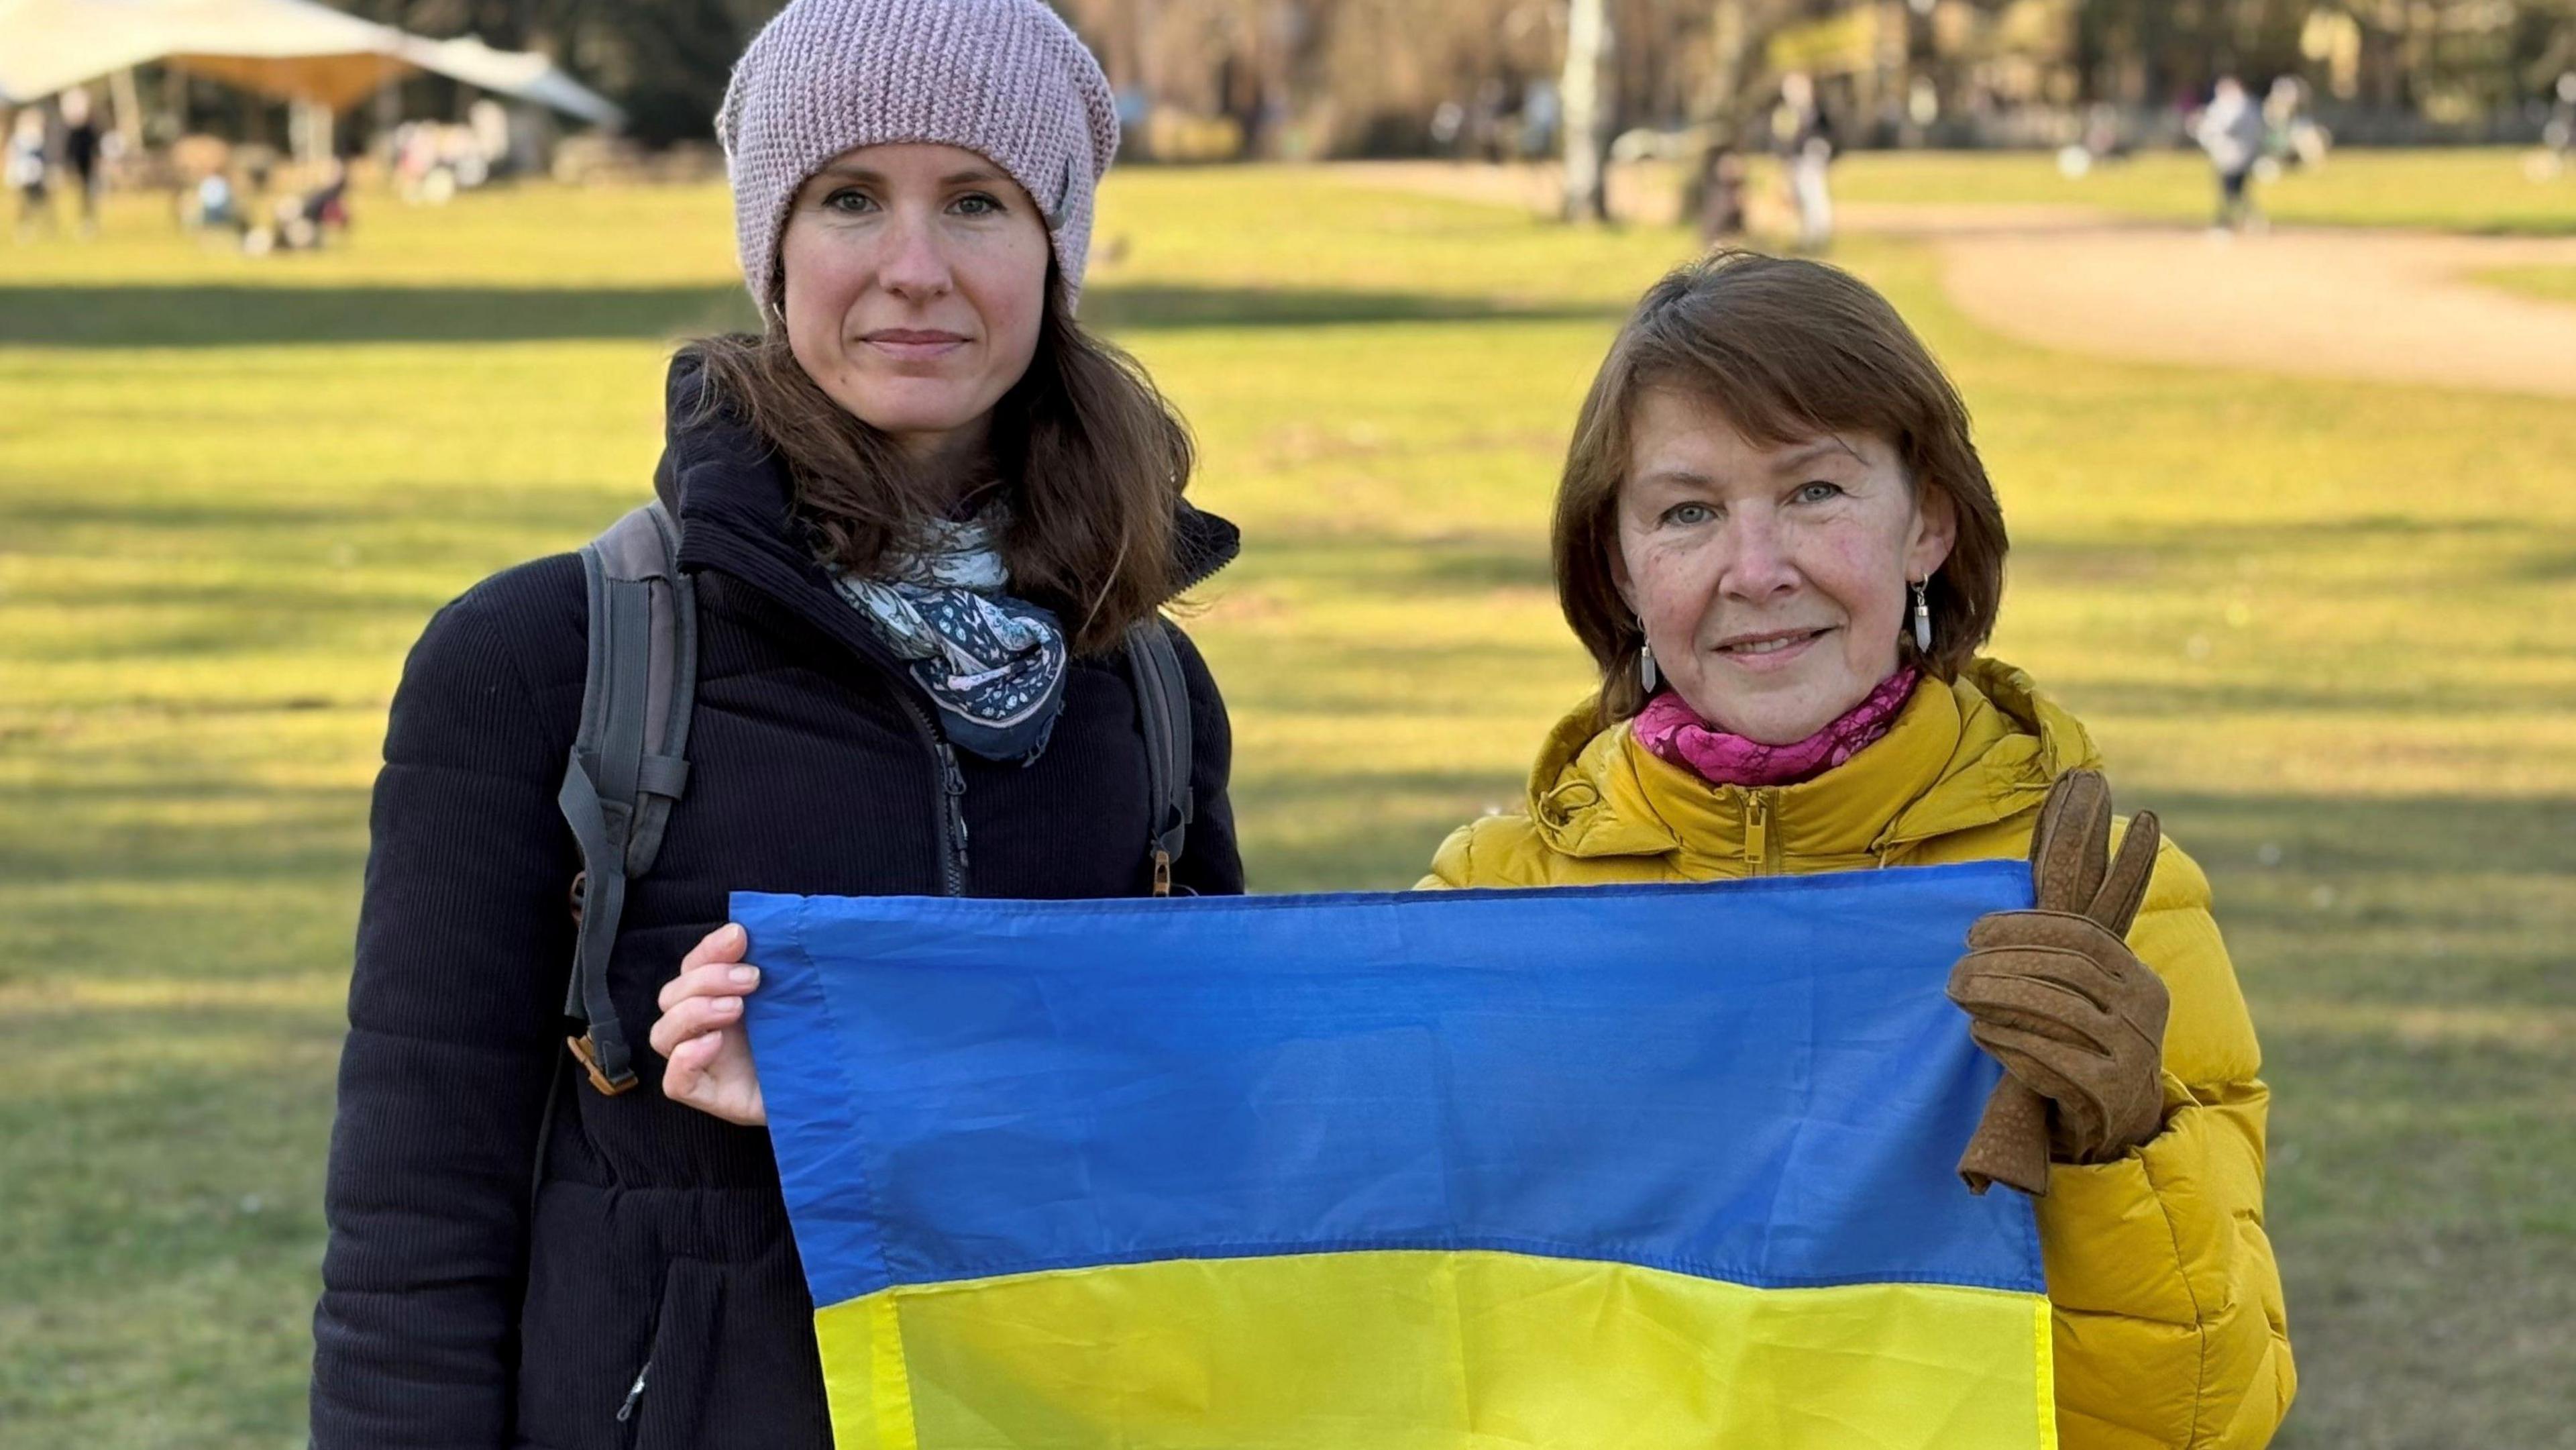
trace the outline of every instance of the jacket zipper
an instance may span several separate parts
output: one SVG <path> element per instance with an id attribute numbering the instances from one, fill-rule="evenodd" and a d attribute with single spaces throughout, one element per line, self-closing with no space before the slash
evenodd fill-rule
<path id="1" fill-rule="evenodd" d="M 1746 790 L 1744 802 L 1744 858 L 1750 875 L 1774 874 L 1778 866 L 1773 820 L 1774 794 L 1770 789 Z"/>
<path id="2" fill-rule="evenodd" d="M 936 742 L 935 747 L 943 777 L 943 825 L 947 849 L 944 856 L 944 883 L 946 894 L 957 897 L 965 894 L 969 865 L 969 835 L 963 807 L 967 784 L 952 746 L 942 738 Z"/>
<path id="3" fill-rule="evenodd" d="M 631 1421 L 637 1410 L 646 1388 L 650 1365 L 649 1358 L 640 1370 L 615 1416 L 616 1423 L 625 1424 Z"/>
<path id="4" fill-rule="evenodd" d="M 1148 757 L 1147 768 L 1150 795 L 1147 846 L 1152 868 L 1151 894 L 1158 899 L 1173 895 L 1172 858 L 1164 849 L 1165 831 L 1172 823 L 1166 816 L 1170 787 L 1179 783 L 1157 779 L 1156 762 L 1165 760 L 1173 743 L 1166 725 L 1177 709 L 1187 709 L 1186 704 L 1172 701 L 1159 669 L 1136 670 L 1136 686 L 1145 698 L 1140 699 L 1140 725 Z M 1174 762 L 1187 771 L 1189 762 Z"/>
<path id="5" fill-rule="evenodd" d="M 966 782 L 952 746 L 939 731 L 929 713 L 911 693 L 905 681 L 894 680 L 894 694 L 933 755 L 942 807 L 937 818 L 938 849 L 942 860 L 942 894 L 953 897 L 965 896 L 969 869 L 968 832 L 963 809 Z"/>

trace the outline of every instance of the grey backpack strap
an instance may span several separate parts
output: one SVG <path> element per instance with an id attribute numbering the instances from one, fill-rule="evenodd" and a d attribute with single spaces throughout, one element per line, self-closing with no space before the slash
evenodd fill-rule
<path id="1" fill-rule="evenodd" d="M 1153 895 L 1170 895 L 1172 865 L 1182 854 L 1188 826 L 1195 817 L 1191 774 L 1194 752 L 1186 680 L 1166 623 L 1155 617 L 1131 627 L 1125 635 L 1125 647 L 1147 751 L 1149 794 L 1154 817 L 1147 848 L 1153 865 Z"/>
<path id="2" fill-rule="evenodd" d="M 588 658 L 580 722 L 557 802 L 578 843 L 583 866 L 574 888 L 578 936 L 565 1010 L 567 1021 L 583 1030 L 567 1042 L 598 1090 L 614 1096 L 635 1085 L 631 1053 L 608 990 L 607 973 L 630 883 L 653 867 L 673 803 L 685 793 L 688 775 L 685 753 L 695 691 L 697 622 L 693 581 L 677 569 L 677 526 L 658 501 L 632 511 L 581 550 L 588 604 Z"/>

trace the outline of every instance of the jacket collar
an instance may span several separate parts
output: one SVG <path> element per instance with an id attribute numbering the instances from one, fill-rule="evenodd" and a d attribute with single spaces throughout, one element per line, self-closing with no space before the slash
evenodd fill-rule
<path id="1" fill-rule="evenodd" d="M 1801 784 L 1762 790 L 1712 785 L 1638 745 L 1627 720 L 1599 729 L 1593 703 L 1571 713 L 1551 732 L 1529 782 L 1529 816 L 1551 849 L 1576 857 L 1676 855 L 1685 862 L 1745 860 L 1757 796 L 1778 853 L 1810 869 L 1875 865 L 1911 842 L 2011 818 L 2037 806 L 2058 774 L 2099 760 L 2081 723 L 2038 692 L 2026 674 L 1998 661 L 1979 659 L 1949 685 L 1931 678 L 1917 689 L 1886 736 L 1832 770 Z"/>
<path id="2" fill-rule="evenodd" d="M 782 461 L 734 406 L 719 399 L 710 404 L 702 362 L 685 350 L 673 359 L 666 380 L 666 442 L 654 479 L 655 492 L 681 526 L 680 565 L 687 570 L 713 568 L 736 575 L 791 603 L 819 594 L 835 620 L 846 613 L 794 516 L 792 483 Z M 1175 594 L 1205 582 L 1238 556 L 1240 530 L 1228 520 L 1175 501 Z"/>

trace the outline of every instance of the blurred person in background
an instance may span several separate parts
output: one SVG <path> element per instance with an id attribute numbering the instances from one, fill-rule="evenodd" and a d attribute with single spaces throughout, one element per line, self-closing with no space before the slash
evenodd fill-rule
<path id="1" fill-rule="evenodd" d="M 392 149 L 393 169 L 399 193 L 408 204 L 442 206 L 452 201 L 459 191 L 480 187 L 489 177 L 489 166 L 482 143 L 473 127 L 429 122 L 407 122 L 396 128 Z"/>
<path id="2" fill-rule="evenodd" d="M 304 219 L 313 228 L 317 241 L 333 232 L 346 233 L 353 223 L 350 205 L 351 175 L 347 159 L 334 157 L 321 184 L 303 197 L 300 204 Z"/>
<path id="3" fill-rule="evenodd" d="M 17 111 L 7 141 L 4 167 L 6 184 L 18 194 L 19 202 L 15 235 L 23 243 L 40 227 L 50 233 L 56 226 L 50 199 L 52 169 L 45 116 L 39 108 L 31 106 Z"/>
<path id="4" fill-rule="evenodd" d="M 2576 158 L 2576 70 L 2570 70 L 2559 77 L 2554 88 L 2554 97 L 2550 118 L 2544 128 L 2544 142 L 2558 172 L 2563 173 L 2569 169 L 2572 158 Z"/>
<path id="5" fill-rule="evenodd" d="M 77 87 L 64 93 L 60 101 L 64 123 L 63 150 L 66 174 L 77 198 L 80 236 L 94 237 L 99 229 L 99 205 L 105 179 L 103 169 L 104 135 L 87 92 Z"/>
<path id="6" fill-rule="evenodd" d="M 1701 169 L 1693 187 L 1700 236 L 1704 245 L 1713 245 L 1743 234 L 1746 224 L 1746 165 L 1743 157 L 1732 144 L 1710 145 L 1701 156 Z"/>
<path id="7" fill-rule="evenodd" d="M 2263 158 L 2267 132 L 2264 116 L 2240 80 L 2232 76 L 2223 76 L 2216 82 L 2212 99 L 2193 128 L 2194 138 L 2212 162 L 2219 194 L 2212 230 L 2232 233 L 2260 223 L 2248 186 L 2257 162 Z"/>
<path id="8" fill-rule="evenodd" d="M 1600 668 L 1600 689 L 1554 728 L 1529 775 L 1527 810 L 1463 826 L 1438 849 L 1426 888 L 1510 888 L 1678 882 L 2033 857 L 2041 909 L 1983 917 L 1950 979 L 1974 1040 L 2002 1062 L 2024 1116 L 1989 1114 L 1960 1169 L 2034 1194 L 2054 1321 L 2058 1442 L 2072 1450 L 2165 1446 L 2249 1450 L 2267 1442 L 2291 1403 L 2296 1378 L 2263 1207 L 2267 1099 L 2256 1038 L 2199 868 L 2144 815 L 2117 823 L 2087 729 L 2020 670 L 1979 653 L 1998 616 L 2007 546 L 2004 521 L 1954 386 L 1892 306 L 1856 278 L 1815 262 L 1726 253 L 1676 272 L 1649 290 L 1610 350 L 1578 418 L 1555 508 L 1555 576 L 1567 619 Z"/>
<path id="9" fill-rule="evenodd" d="M 1787 187 L 1797 219 L 1797 245 L 1801 251 L 1818 254 L 1830 247 L 1834 221 L 1828 174 L 1835 151 L 1832 124 L 1809 74 L 1793 71 L 1781 77 L 1781 97 L 1770 118 L 1774 147 L 1783 162 Z"/>
<path id="10" fill-rule="evenodd" d="M 204 229 L 236 228 L 240 220 L 234 206 L 234 195 L 229 177 L 219 170 L 202 177 L 193 192 L 192 225 Z"/>
<path id="11" fill-rule="evenodd" d="M 318 1450 L 830 1446 L 811 1302 L 792 1239 L 741 1020 L 759 972 L 725 918 L 729 891 L 1071 898 L 1242 891 L 1228 798 L 1229 724 L 1214 680 L 1160 607 L 1231 560 L 1236 531 L 1183 502 L 1194 459 L 1186 429 L 1133 361 L 1076 322 L 1098 184 L 1118 145 L 1113 98 L 1098 64 L 1042 0 L 794 0 L 737 63 L 718 123 L 733 189 L 739 260 L 763 330 L 689 344 L 670 368 L 658 494 L 677 523 L 677 569 L 695 584 L 698 676 L 684 782 L 651 870 L 627 891 L 581 1073 L 563 1037 L 580 851 L 560 802 L 586 685 L 585 570 L 555 554 L 486 579 L 434 617 L 404 668 L 379 781 L 327 1186 L 329 1237 L 316 1323 L 311 1423 Z M 1195 815 L 1173 860 L 1137 685 L 1120 652 L 1142 638 L 1166 649 Z M 631 1078 L 599 1071 L 601 1017 L 635 1030 Z"/>
<path id="12" fill-rule="evenodd" d="M 350 176 L 347 161 L 334 157 L 320 185 L 308 191 L 276 196 L 270 203 L 270 215 L 264 222 L 246 218 L 240 223 L 243 250 L 250 255 L 320 250 L 329 244 L 333 233 L 345 234 L 352 222 L 349 207 Z"/>
<path id="13" fill-rule="evenodd" d="M 185 134 L 173 141 L 163 153 L 161 171 L 175 222 L 184 229 L 204 229 L 227 223 L 228 217 L 209 214 L 216 202 L 228 213 L 231 202 L 230 171 L 233 147 L 219 138 L 201 134 Z"/>
<path id="14" fill-rule="evenodd" d="M 499 103 L 487 97 L 478 100 L 468 107 L 463 139 L 482 166 L 485 179 L 507 173 L 511 151 L 511 127 L 507 110 Z"/>
<path id="15" fill-rule="evenodd" d="M 2311 90 L 2298 76 L 2285 74 L 2274 79 L 2261 108 L 2265 124 L 2267 156 L 2282 170 L 2317 167 L 2324 161 L 2331 139 L 2325 128 L 2310 115 Z"/>
<path id="16" fill-rule="evenodd" d="M 390 148 L 390 164 L 397 191 L 406 204 L 418 205 L 424 203 L 427 176 L 436 159 L 434 128 L 421 121 L 405 121 L 395 127 Z"/>

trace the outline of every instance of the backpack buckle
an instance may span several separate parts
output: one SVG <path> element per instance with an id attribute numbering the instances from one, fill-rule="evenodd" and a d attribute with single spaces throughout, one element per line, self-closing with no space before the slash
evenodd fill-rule
<path id="1" fill-rule="evenodd" d="M 589 1034 L 585 1032 L 582 1036 L 566 1038 L 569 1050 L 585 1071 L 593 1087 L 605 1096 L 615 1097 L 631 1090 L 638 1080 L 630 1072 L 622 1082 L 609 1079 L 600 1067 L 595 1047 Z"/>
<path id="2" fill-rule="evenodd" d="M 1153 881 L 1152 896 L 1159 898 L 1168 898 L 1172 893 L 1172 855 L 1158 845 L 1153 852 Z"/>

